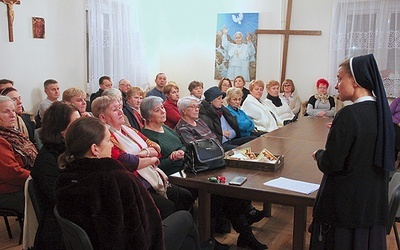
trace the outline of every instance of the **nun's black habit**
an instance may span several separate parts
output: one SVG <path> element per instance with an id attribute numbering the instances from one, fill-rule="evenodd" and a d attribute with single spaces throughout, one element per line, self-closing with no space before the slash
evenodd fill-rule
<path id="1" fill-rule="evenodd" d="M 386 231 L 385 227 L 388 215 L 388 172 L 394 168 L 394 135 L 390 111 L 380 75 L 373 54 L 351 58 L 350 65 L 351 73 L 358 85 L 373 92 L 376 97 L 366 96 L 357 99 L 354 104 L 346 106 L 339 111 L 333 121 L 326 143 L 325 150 L 317 150 L 316 155 L 318 167 L 324 174 L 314 207 L 312 231 L 310 249 L 386 249 Z"/>

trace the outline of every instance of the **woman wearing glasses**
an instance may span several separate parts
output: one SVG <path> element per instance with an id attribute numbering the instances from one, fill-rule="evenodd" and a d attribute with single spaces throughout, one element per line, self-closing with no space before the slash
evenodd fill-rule
<path id="1" fill-rule="evenodd" d="M 291 109 L 293 113 L 293 114 L 297 115 L 300 113 L 301 105 L 301 101 L 298 95 L 295 91 L 295 87 L 294 83 L 291 79 L 287 79 L 282 82 L 280 90 L 281 93 L 279 95 L 282 100 L 283 101 L 287 103 Z"/>

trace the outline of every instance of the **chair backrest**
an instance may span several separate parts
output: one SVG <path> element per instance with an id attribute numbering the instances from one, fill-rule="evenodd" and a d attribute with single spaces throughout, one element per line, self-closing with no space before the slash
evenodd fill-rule
<path id="1" fill-rule="evenodd" d="M 389 216 L 387 226 L 387 234 L 390 234 L 391 227 L 392 227 L 395 221 L 396 217 L 400 217 L 398 216 L 400 205 L 400 173 L 396 172 L 392 177 L 390 182 L 389 183 Z"/>
<path id="2" fill-rule="evenodd" d="M 91 250 L 94 248 L 93 247 L 89 238 L 87 234 L 81 227 L 69 220 L 65 218 L 64 218 L 58 213 L 57 206 L 55 206 L 54 209 L 54 213 L 57 220 L 60 225 L 63 235 L 64 244 L 66 249 L 69 250 Z"/>
<path id="3" fill-rule="evenodd" d="M 40 223 L 42 221 L 43 215 L 43 209 L 42 209 L 40 204 L 39 199 L 37 188 L 32 178 L 29 180 L 28 181 L 28 191 L 30 199 L 36 215 L 37 221 Z"/>

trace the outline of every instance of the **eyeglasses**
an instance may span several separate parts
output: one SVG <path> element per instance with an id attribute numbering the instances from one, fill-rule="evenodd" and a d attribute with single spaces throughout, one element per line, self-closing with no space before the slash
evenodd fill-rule
<path id="1" fill-rule="evenodd" d="M 199 105 L 191 105 L 186 108 L 199 109 L 200 108 Z"/>

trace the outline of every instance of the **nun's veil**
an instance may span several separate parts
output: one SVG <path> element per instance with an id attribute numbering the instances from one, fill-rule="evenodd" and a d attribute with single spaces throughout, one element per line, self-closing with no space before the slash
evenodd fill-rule
<path id="1" fill-rule="evenodd" d="M 358 56 L 350 59 L 350 66 L 351 72 L 357 84 L 373 92 L 376 97 L 378 121 L 378 127 L 377 140 L 375 145 L 374 164 L 378 167 L 388 171 L 394 171 L 395 151 L 394 141 L 395 137 L 392 118 L 387 99 L 386 94 L 377 64 L 373 55 L 369 53 L 369 55 Z"/>

